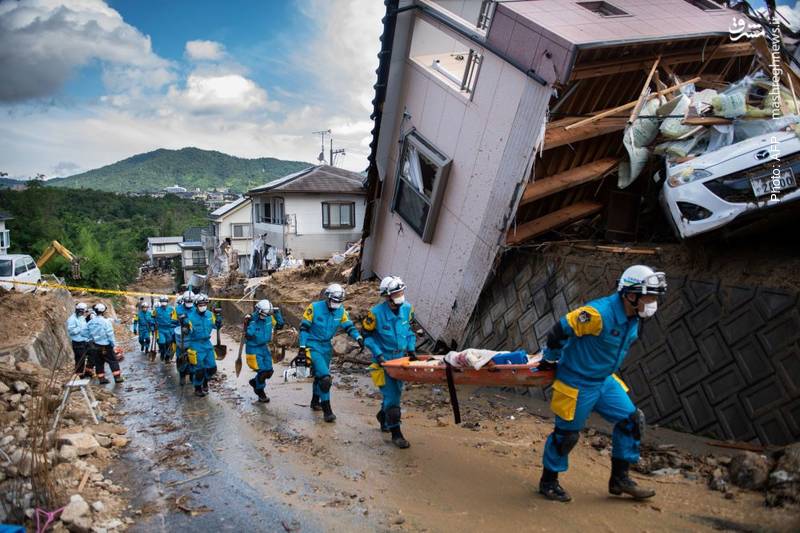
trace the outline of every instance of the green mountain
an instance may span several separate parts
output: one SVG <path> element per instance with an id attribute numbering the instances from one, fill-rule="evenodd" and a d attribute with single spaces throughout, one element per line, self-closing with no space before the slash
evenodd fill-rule
<path id="1" fill-rule="evenodd" d="M 15 186 L 24 184 L 24 182 L 20 180 L 11 179 L 11 178 L 0 177 L 0 188 L 10 188 Z"/>
<path id="2" fill-rule="evenodd" d="M 188 147 L 178 150 L 160 149 L 131 157 L 110 165 L 64 178 L 58 178 L 46 181 L 48 186 L 91 189 L 113 192 L 156 192 L 174 184 L 191 190 L 198 188 L 205 190 L 227 187 L 239 193 L 308 167 L 309 163 L 268 158 L 248 159 L 231 156 L 217 151 L 210 151 Z"/>

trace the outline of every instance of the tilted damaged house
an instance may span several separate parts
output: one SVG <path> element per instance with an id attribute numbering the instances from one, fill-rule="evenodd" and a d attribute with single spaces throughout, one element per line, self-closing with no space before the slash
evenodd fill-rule
<path id="1" fill-rule="evenodd" d="M 604 227 L 608 238 L 626 239 L 635 235 L 642 196 L 648 193 L 652 179 L 640 179 L 623 192 L 617 186 L 617 169 L 627 156 L 621 140 L 625 126 L 641 108 L 648 86 L 668 97 L 690 81 L 700 89 L 740 78 L 751 70 L 759 50 L 748 40 L 731 40 L 731 20 L 740 15 L 710 0 L 611 1 L 531 0 L 513 1 L 387 0 L 373 115 L 375 121 L 368 174 L 368 203 L 360 268 L 362 277 L 397 275 L 405 279 L 418 322 L 432 338 L 451 346 L 538 350 L 551 322 L 590 293 L 597 295 L 610 291 L 618 269 L 599 268 L 578 287 L 576 269 L 564 266 L 524 260 L 516 253 L 577 220 Z M 737 371 L 734 377 L 719 374 L 744 342 L 732 326 L 707 319 L 687 325 L 682 319 L 681 302 L 703 303 L 727 289 L 719 284 L 695 285 L 684 279 L 672 279 L 671 313 L 650 327 L 650 337 L 631 358 L 641 401 L 650 418 L 721 437 L 780 442 L 800 435 L 800 411 L 795 406 L 800 392 L 775 394 L 787 411 L 781 420 L 739 421 L 762 412 L 744 397 L 730 398 L 730 387 L 766 387 L 763 375 Z M 725 376 L 725 390 L 706 390 Z M 759 311 L 759 321 L 770 320 L 772 311 Z M 693 336 L 707 338 L 706 344 L 694 343 Z M 660 390 L 649 380 L 658 375 Z M 647 366 L 648 356 L 660 363 Z M 742 369 L 751 363 L 736 359 Z"/>

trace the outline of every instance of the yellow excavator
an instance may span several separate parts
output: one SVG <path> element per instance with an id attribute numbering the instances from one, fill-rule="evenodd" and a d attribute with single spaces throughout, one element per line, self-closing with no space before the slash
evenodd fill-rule
<path id="1" fill-rule="evenodd" d="M 36 262 L 37 267 L 41 269 L 55 254 L 58 254 L 65 258 L 71 265 L 72 275 L 72 279 L 80 279 L 80 259 L 71 252 L 65 247 L 54 239 Z"/>

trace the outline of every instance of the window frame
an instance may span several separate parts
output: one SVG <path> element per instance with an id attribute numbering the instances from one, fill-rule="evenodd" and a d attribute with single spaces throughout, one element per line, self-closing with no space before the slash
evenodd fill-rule
<path id="1" fill-rule="evenodd" d="M 355 222 L 355 201 L 337 200 L 321 202 L 322 212 L 322 225 L 323 229 L 353 229 L 356 227 Z M 340 210 L 339 215 L 339 219 L 341 222 L 341 208 L 348 205 L 350 213 L 350 224 L 345 224 L 333 225 L 330 223 L 331 219 L 330 212 L 332 206 L 337 206 Z M 326 213 L 328 222 L 326 224 Z"/>
<path id="2" fill-rule="evenodd" d="M 10 248 L 10 230 L 6 229 L 1 231 L 0 232 L 0 248 Z"/>
<path id="3" fill-rule="evenodd" d="M 27 263 L 24 258 L 20 258 L 15 260 L 14 265 L 13 276 L 19 276 L 24 274 L 28 271 L 27 267 Z"/>
<path id="4" fill-rule="evenodd" d="M 448 180 L 453 159 L 444 154 L 414 128 L 405 134 L 402 140 L 401 147 L 395 174 L 394 192 L 392 199 L 391 211 L 398 214 L 421 238 L 424 243 L 431 243 L 433 239 L 437 222 Z M 403 177 L 402 171 L 407 149 L 412 146 L 417 152 L 422 154 L 437 167 L 434 185 L 429 199 L 423 194 L 409 181 Z M 409 221 L 408 216 L 398 209 L 398 199 L 401 185 L 408 188 L 411 193 L 415 194 L 428 205 L 428 214 L 422 225 L 422 232 L 418 231 L 416 227 L 417 221 Z"/>
<path id="5" fill-rule="evenodd" d="M 262 211 L 261 222 L 267 224 L 284 225 L 286 221 L 285 204 L 285 199 L 280 196 L 267 196 L 262 201 Z M 280 206 L 281 217 L 277 219 L 276 215 L 278 206 Z M 267 211 L 269 211 L 269 216 L 267 216 Z"/>
<path id="6" fill-rule="evenodd" d="M 250 223 L 231 223 L 231 239 L 249 239 L 251 231 L 250 230 Z M 236 227 L 243 227 L 242 236 L 236 236 Z"/>

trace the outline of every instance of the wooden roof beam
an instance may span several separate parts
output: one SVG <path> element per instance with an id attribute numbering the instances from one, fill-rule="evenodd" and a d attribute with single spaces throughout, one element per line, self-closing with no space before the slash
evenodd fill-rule
<path id="1" fill-rule="evenodd" d="M 525 205 L 558 192 L 602 178 L 618 166 L 620 158 L 607 157 L 568 170 L 551 176 L 540 178 L 528 184 L 521 199 L 520 205 Z"/>
<path id="2" fill-rule="evenodd" d="M 509 245 L 517 245 L 548 232 L 554 229 L 600 212 L 603 206 L 600 203 L 588 201 L 581 201 L 517 226 L 508 231 L 506 239 Z"/>
<path id="3" fill-rule="evenodd" d="M 579 65 L 574 68 L 571 75 L 571 81 L 608 75 L 648 69 L 658 57 L 659 53 L 644 57 L 639 57 L 623 60 L 606 60 Z M 701 48 L 688 51 L 680 50 L 669 53 L 661 54 L 660 65 L 673 65 L 696 62 L 701 62 L 708 58 L 710 50 Z M 740 43 L 730 43 L 721 45 L 714 50 L 713 60 L 752 55 L 756 52 L 750 41 Z"/>

